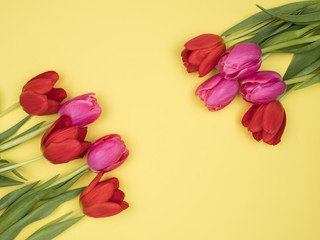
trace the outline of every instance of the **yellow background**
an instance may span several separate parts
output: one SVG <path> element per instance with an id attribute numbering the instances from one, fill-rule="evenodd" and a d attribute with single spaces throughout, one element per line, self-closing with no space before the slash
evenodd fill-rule
<path id="1" fill-rule="evenodd" d="M 199 79 L 196 74 L 187 74 L 182 64 L 180 53 L 185 42 L 194 36 L 204 33 L 221 33 L 234 24 L 258 11 L 256 3 L 268 8 L 291 2 L 287 0 L 273 1 L 264 0 L 228 1 L 204 0 L 165 0 L 157 1 L 137 0 L 115 1 L 97 0 L 85 1 L 57 0 L 1 1 L 0 5 L 0 27 L 1 31 L 0 50 L 0 75 L 1 83 L 0 109 L 5 108 L 16 102 L 22 87 L 29 78 L 48 70 L 57 70 L 61 78 L 56 86 L 65 88 L 70 98 L 89 92 L 95 92 L 103 111 L 99 120 L 89 126 L 88 140 L 93 141 L 106 134 L 117 133 L 121 135 L 130 150 L 130 157 L 121 167 L 105 175 L 118 177 L 130 207 L 119 215 L 102 219 L 85 218 L 55 239 L 62 240 L 78 239 L 157 240 L 169 239 L 236 240 L 285 240 L 320 240 L 320 165 L 319 161 L 320 107 L 320 84 L 291 94 L 283 102 L 288 120 L 281 144 L 274 146 L 256 142 L 248 131 L 240 123 L 242 116 L 250 106 L 238 96 L 228 107 L 218 112 L 209 112 L 194 94 L 195 89 L 205 78 Z M 84 160 L 74 161 L 58 167 L 43 160 L 21 168 L 21 173 L 31 181 L 50 178 L 59 172 L 65 174 L 83 164 Z M 16 162 L 21 162 L 41 155 L 38 138 L 2 154 L 3 158 Z M 17 239 L 24 239 L 45 223 L 67 212 L 78 208 L 77 198 L 58 208 L 51 216 L 26 228 Z M 264 62 L 261 69 L 277 71 L 283 75 L 291 55 L 274 55 Z M 0 120 L 1 131 L 26 115 L 20 108 Z M 43 120 L 53 121 L 57 115 L 48 117 L 33 117 L 25 127 Z M 95 175 L 89 172 L 75 186 L 87 185 Z M 15 188 L 1 188 L 1 195 Z"/>

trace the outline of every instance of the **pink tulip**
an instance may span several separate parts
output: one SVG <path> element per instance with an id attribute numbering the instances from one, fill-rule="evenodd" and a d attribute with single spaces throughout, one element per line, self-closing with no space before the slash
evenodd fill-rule
<path id="1" fill-rule="evenodd" d="M 244 100 L 250 103 L 257 104 L 266 104 L 275 100 L 286 91 L 286 84 L 282 80 L 281 76 L 277 73 L 272 71 L 262 71 L 250 75 L 246 77 L 241 80 L 241 86 L 240 91 L 242 95 Z"/>
<path id="2" fill-rule="evenodd" d="M 235 97 L 239 89 L 239 85 L 237 80 L 229 80 L 224 78 L 221 74 L 217 74 L 201 84 L 197 89 L 195 94 L 199 96 L 201 100 L 205 102 L 205 104 L 210 111 L 217 111 L 223 108 L 229 104 Z"/>
<path id="3" fill-rule="evenodd" d="M 91 95 L 95 95 L 95 93 L 89 93 L 74 98 L 64 103 L 60 108 L 58 112 L 60 116 L 65 115 L 69 116 L 71 120 L 71 125 L 76 125 L 80 127 L 82 127 L 89 124 L 93 122 L 100 116 L 101 112 L 101 108 L 97 102 L 96 98 Z"/>
<path id="4" fill-rule="evenodd" d="M 127 159 L 129 152 L 124 142 L 122 141 L 120 136 L 116 134 L 112 134 L 103 137 L 99 139 L 95 142 L 93 144 L 89 149 L 87 155 L 87 163 L 90 168 L 95 172 L 108 172 L 118 167 Z"/>
<path id="5" fill-rule="evenodd" d="M 226 51 L 222 54 L 218 63 L 216 67 L 223 76 L 227 79 L 239 79 L 254 73 L 259 69 L 262 62 L 261 59 L 261 51 L 260 47 L 256 44 L 252 43 L 243 43 L 234 46 Z"/>

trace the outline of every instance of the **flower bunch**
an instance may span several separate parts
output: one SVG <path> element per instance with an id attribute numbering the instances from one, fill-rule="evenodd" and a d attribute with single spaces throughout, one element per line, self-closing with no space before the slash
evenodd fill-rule
<path id="1" fill-rule="evenodd" d="M 216 73 L 200 85 L 195 92 L 210 111 L 218 111 L 231 103 L 239 92 L 245 101 L 253 105 L 244 116 L 242 120 L 243 126 L 247 127 L 257 141 L 263 140 L 266 144 L 275 145 L 279 143 L 286 125 L 286 114 L 281 102 L 285 97 L 294 90 L 304 88 L 320 82 L 320 18 L 317 12 L 320 8 L 320 1 L 303 1 L 289 4 L 267 10 L 258 5 L 262 11 L 248 18 L 232 27 L 219 36 L 215 34 L 203 34 L 192 39 L 187 42 L 181 54 L 184 65 L 189 73 L 199 71 L 199 77 L 203 77 L 211 72 L 215 71 Z M 271 70 L 265 71 L 259 71 L 264 60 L 275 52 L 280 53 L 294 54 L 292 61 L 283 77 L 278 73 Z"/>
<path id="2" fill-rule="evenodd" d="M 85 215 L 96 218 L 112 216 L 128 208 L 128 203 L 124 201 L 125 194 L 119 189 L 119 180 L 114 177 L 100 182 L 104 174 L 111 171 L 124 163 L 128 156 L 129 152 L 119 134 L 110 134 L 103 136 L 92 143 L 86 139 L 88 130 L 87 125 L 96 121 L 101 114 L 102 110 L 96 98 L 94 93 L 85 94 L 71 99 L 63 103 L 63 100 L 67 97 L 65 89 L 59 88 L 53 88 L 60 76 L 54 71 L 48 71 L 33 78 L 24 85 L 20 97 L 20 106 L 30 115 L 0 135 L 0 139 L 5 142 L 0 144 L 0 151 L 6 151 L 44 132 L 40 143 L 42 155 L 30 160 L 19 163 L 12 163 L 1 159 L 0 166 L 0 186 L 10 186 L 24 183 L 2 175 L 12 172 L 22 179 L 26 180 L 16 169 L 27 164 L 45 158 L 53 164 L 64 164 L 74 160 L 86 157 L 87 163 L 64 177 L 57 180 L 57 176 L 38 186 L 39 182 L 33 183 L 11 192 L 0 199 L 0 210 L 5 209 L 0 216 L 0 239 L 13 240 L 24 227 L 47 216 L 62 203 L 80 195 L 79 201 L 80 209 L 65 215 L 44 226 L 34 233 L 27 239 L 51 239 L 78 221 Z M 42 126 L 43 122 L 15 136 L 19 128 L 23 126 L 32 115 L 45 115 L 59 113 L 58 119 L 52 123 Z M 67 191 L 80 177 L 90 170 L 97 175 L 87 187 Z M 3 112 L 2 116 L 15 108 L 11 107 Z M 74 217 L 82 212 L 82 216 Z"/>

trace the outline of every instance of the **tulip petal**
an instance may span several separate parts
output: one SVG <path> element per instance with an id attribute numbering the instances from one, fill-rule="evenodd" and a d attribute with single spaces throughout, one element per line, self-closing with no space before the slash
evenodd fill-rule
<path id="1" fill-rule="evenodd" d="M 248 111 L 247 111 L 243 117 L 241 122 L 244 127 L 248 127 L 251 120 L 255 112 L 258 107 L 257 105 L 252 105 Z"/>
<path id="2" fill-rule="evenodd" d="M 67 96 L 66 91 L 64 89 L 60 88 L 54 88 L 49 91 L 49 92 L 45 94 L 48 98 L 49 99 L 53 100 L 59 103 L 63 101 Z"/>
<path id="3" fill-rule="evenodd" d="M 80 201 L 82 197 L 88 193 L 97 185 L 104 174 L 104 172 L 100 171 L 102 172 L 99 172 L 96 176 L 90 183 L 82 192 L 80 195 Z"/>
<path id="4" fill-rule="evenodd" d="M 207 48 L 212 48 L 221 43 L 223 39 L 219 36 L 214 34 L 202 34 L 188 41 L 184 46 L 189 50 L 195 50 Z"/>
<path id="5" fill-rule="evenodd" d="M 109 200 L 112 196 L 115 190 L 112 183 L 108 183 L 103 182 L 99 183 L 89 192 L 85 195 L 81 197 L 81 202 L 84 208 L 94 205 L 108 202 Z"/>
<path id="6" fill-rule="evenodd" d="M 277 101 L 270 102 L 272 103 L 267 104 L 264 112 L 264 116 L 262 122 L 262 126 L 263 130 L 270 134 L 271 134 L 275 135 L 276 133 L 280 128 L 283 121 L 284 114 L 284 110 L 281 104 Z"/>
<path id="7" fill-rule="evenodd" d="M 81 148 L 79 156 L 81 158 L 83 158 L 87 152 L 87 151 L 91 146 L 92 145 L 91 142 L 85 141 L 83 142 L 81 142 Z"/>
<path id="8" fill-rule="evenodd" d="M 262 131 L 258 132 L 253 132 L 252 135 L 253 136 L 255 140 L 260 141 L 262 138 Z"/>
<path id="9" fill-rule="evenodd" d="M 26 92 L 22 92 L 20 96 L 20 103 L 24 110 L 26 112 L 31 115 L 42 115 L 48 108 L 48 101 L 46 96 L 30 91 L 24 91 Z"/>
<path id="10" fill-rule="evenodd" d="M 49 92 L 53 87 L 55 83 L 54 81 L 50 79 L 40 78 L 38 79 L 32 80 L 26 83 L 23 88 L 22 92 L 29 91 L 31 91 L 40 94 L 44 94 Z"/>
<path id="11" fill-rule="evenodd" d="M 266 106 L 267 105 L 259 105 L 256 110 L 253 116 L 252 117 L 250 122 L 248 126 L 248 130 L 252 132 L 259 132 L 263 130 L 262 126 L 262 122 Z"/>
<path id="12" fill-rule="evenodd" d="M 113 194 L 109 200 L 110 202 L 114 202 L 120 204 L 122 203 L 125 197 L 125 196 L 124 192 L 118 189 L 116 189 Z"/>
<path id="13" fill-rule="evenodd" d="M 48 100 L 48 106 L 47 110 L 41 115 L 46 115 L 53 114 L 57 113 L 60 106 L 59 103 L 53 100 Z"/>
<path id="14" fill-rule="evenodd" d="M 218 60 L 225 49 L 225 45 L 219 45 L 210 52 L 207 56 L 201 63 L 199 66 L 199 77 L 202 77 L 206 75 L 213 69 L 214 69 L 218 61 Z"/>
<path id="15" fill-rule="evenodd" d="M 74 159 L 79 158 L 79 156 L 81 149 L 81 145 L 78 140 L 72 139 L 68 139 L 63 142 L 57 143 L 52 143 L 45 147 L 44 150 L 43 155 L 50 161 L 55 164 L 59 164 L 68 162 Z"/>
<path id="16" fill-rule="evenodd" d="M 84 141 L 85 138 L 87 134 L 87 127 L 81 127 L 83 128 L 79 128 L 78 137 L 77 138 L 80 142 Z"/>
<path id="17" fill-rule="evenodd" d="M 70 125 L 70 118 L 68 116 L 64 115 L 59 118 L 59 119 L 55 121 L 51 127 L 46 131 L 41 140 L 41 145 L 43 145 L 46 139 L 51 133 L 56 131 L 57 130 L 71 126 Z"/>
<path id="18" fill-rule="evenodd" d="M 59 76 L 57 72 L 53 71 L 48 71 L 43 73 L 42 73 L 38 75 L 31 79 L 32 80 L 42 78 L 47 78 L 53 80 L 55 83 L 59 78 Z"/>
<path id="19" fill-rule="evenodd" d="M 284 116 L 282 124 L 280 128 L 276 134 L 270 141 L 267 141 L 263 140 L 267 143 L 271 145 L 278 145 L 276 144 L 280 143 L 281 139 L 282 136 L 286 125 L 286 114 L 284 114 Z"/>
<path id="20" fill-rule="evenodd" d="M 194 51 L 192 52 L 189 57 L 188 60 L 190 64 L 198 66 L 203 60 L 212 50 L 211 48 L 207 48 L 209 49 L 205 49 Z"/>
<path id="21" fill-rule="evenodd" d="M 69 127 L 61 129 L 55 131 L 51 134 L 47 138 L 44 143 L 44 145 L 48 145 L 52 143 L 59 143 L 64 141 L 68 139 L 77 139 L 79 130 L 77 126 L 71 126 L 73 127 Z"/>
<path id="22" fill-rule="evenodd" d="M 96 218 L 100 218 L 112 216 L 117 214 L 124 210 L 125 205 L 123 206 L 119 204 L 112 202 L 109 202 L 105 203 L 99 204 L 92 206 L 88 207 L 83 209 L 83 213 L 88 216 Z"/>

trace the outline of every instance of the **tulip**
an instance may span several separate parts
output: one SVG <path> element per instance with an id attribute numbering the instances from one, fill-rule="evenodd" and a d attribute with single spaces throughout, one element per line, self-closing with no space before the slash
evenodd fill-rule
<path id="1" fill-rule="evenodd" d="M 49 128 L 43 136 L 41 142 L 41 146 L 43 153 L 44 157 L 53 163 L 58 164 L 65 163 L 78 158 L 82 158 L 86 153 L 87 149 L 91 146 L 91 143 L 87 141 L 84 141 L 87 133 L 87 128 L 81 128 L 77 126 L 72 126 L 71 123 L 70 117 L 63 115 Z"/>
<path id="2" fill-rule="evenodd" d="M 199 77 L 202 77 L 208 74 L 215 67 L 220 56 L 225 50 L 225 45 L 222 38 L 220 36 L 213 34 L 204 34 L 194 38 L 190 40 L 184 45 L 185 47 L 181 54 L 184 65 L 187 69 L 187 73 L 199 72 Z"/>
<path id="3" fill-rule="evenodd" d="M 103 137 L 94 142 L 88 151 L 87 156 L 87 162 L 88 166 L 93 170 L 91 171 L 98 172 L 102 171 L 104 172 L 108 172 L 118 167 L 127 159 L 129 152 L 124 142 L 122 141 L 120 136 L 116 134 L 112 134 Z"/>
<path id="4" fill-rule="evenodd" d="M 286 115 L 284 109 L 279 101 L 274 101 L 267 104 L 254 105 L 247 111 L 242 120 L 243 126 L 247 127 L 249 131 L 251 131 L 254 138 L 258 141 L 262 140 L 267 143 L 271 145 L 276 145 L 281 141 L 281 137 L 284 131 L 286 124 Z"/>
<path id="5" fill-rule="evenodd" d="M 240 92 L 242 95 L 244 100 L 250 103 L 257 104 L 265 104 L 271 102 L 275 100 L 286 91 L 286 85 L 279 74 L 275 72 L 271 71 L 260 71 L 262 72 L 257 72 L 246 77 L 241 80 L 241 85 Z"/>
<path id="6" fill-rule="evenodd" d="M 260 47 L 256 44 L 252 43 L 243 43 L 234 46 L 226 51 L 222 54 L 218 63 L 216 67 L 223 76 L 228 79 L 239 79 L 254 73 L 259 69 L 262 62 L 261 59 L 261 51 Z"/>
<path id="7" fill-rule="evenodd" d="M 100 116 L 101 112 L 101 108 L 97 102 L 96 98 L 90 95 L 95 95 L 95 93 L 88 93 L 69 100 L 63 104 L 60 108 L 58 112 L 61 116 L 66 115 L 70 117 L 72 125 L 76 125 L 80 127 L 82 127 L 93 122 Z"/>
<path id="8" fill-rule="evenodd" d="M 24 86 L 21 93 L 20 98 L 20 103 L 25 112 L 31 115 L 45 115 L 57 113 L 61 103 L 63 99 L 67 97 L 65 90 L 61 88 L 52 88 L 58 80 L 59 76 L 56 72 L 52 71 L 48 71 L 36 76 L 27 82 Z"/>
<path id="9" fill-rule="evenodd" d="M 205 102 L 205 104 L 210 111 L 217 111 L 223 108 L 229 104 L 235 97 L 239 89 L 239 85 L 237 80 L 229 80 L 224 78 L 221 74 L 217 74 L 201 84 L 196 90 L 195 94 L 199 96 L 201 100 Z"/>
<path id="10" fill-rule="evenodd" d="M 111 178 L 105 181 L 99 182 L 104 173 L 100 172 L 89 185 L 88 187 L 84 189 L 80 196 L 80 205 L 84 214 L 90 217 L 99 218 L 112 216 L 117 214 L 129 207 L 129 204 L 123 200 L 125 196 L 123 192 L 119 188 L 119 182 L 117 178 Z"/>

